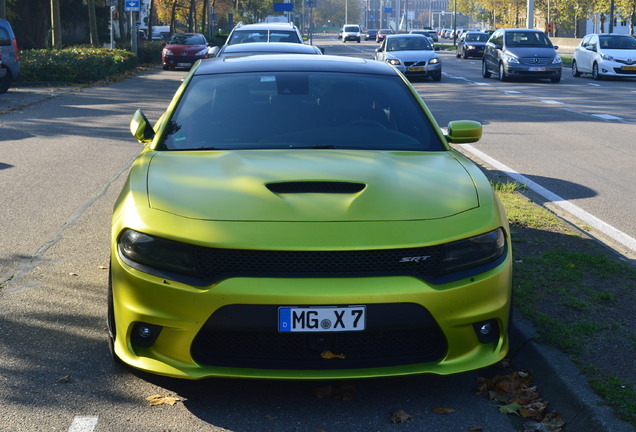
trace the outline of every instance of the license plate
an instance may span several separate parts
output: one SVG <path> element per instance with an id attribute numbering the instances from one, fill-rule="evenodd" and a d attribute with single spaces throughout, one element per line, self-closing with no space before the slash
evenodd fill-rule
<path id="1" fill-rule="evenodd" d="M 544 71 L 546 70 L 545 67 L 529 67 L 529 71 Z"/>
<path id="2" fill-rule="evenodd" d="M 177 63 L 177 67 L 191 67 L 192 65 L 192 63 Z"/>
<path id="3" fill-rule="evenodd" d="M 408 71 L 412 72 L 423 71 L 426 69 L 423 67 L 410 67 L 409 66 Z"/>
<path id="4" fill-rule="evenodd" d="M 279 332 L 329 332 L 352 331 L 361 331 L 365 330 L 366 322 L 366 306 L 328 307 L 318 307 L 280 307 L 278 312 L 279 324 Z"/>
<path id="5" fill-rule="evenodd" d="M 636 66 L 624 66 L 623 65 L 622 70 L 629 71 L 636 71 Z"/>

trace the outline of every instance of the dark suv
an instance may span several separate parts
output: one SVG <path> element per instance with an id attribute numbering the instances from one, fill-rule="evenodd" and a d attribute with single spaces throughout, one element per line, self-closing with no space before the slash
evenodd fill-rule
<path id="1" fill-rule="evenodd" d="M 499 29 L 493 33 L 486 44 L 482 64 L 482 75 L 486 78 L 490 77 L 492 73 L 497 74 L 500 80 L 504 81 L 514 77 L 520 77 L 550 79 L 553 83 L 557 83 L 561 80 L 562 68 L 562 60 L 556 52 L 559 46 L 554 46 L 543 31 L 532 29 Z"/>
<path id="2" fill-rule="evenodd" d="M 8 21 L 4 19 L 0 19 L 0 50 L 2 53 L 2 60 L 0 64 L 0 94 L 7 92 L 12 81 L 18 81 L 20 74 L 20 68 L 17 43 L 12 29 Z"/>

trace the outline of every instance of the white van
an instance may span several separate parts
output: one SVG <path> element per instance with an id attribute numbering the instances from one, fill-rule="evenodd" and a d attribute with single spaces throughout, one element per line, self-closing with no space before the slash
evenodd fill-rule
<path id="1" fill-rule="evenodd" d="M 353 41 L 361 42 L 361 30 L 359 25 L 355 24 L 344 24 L 342 31 L 342 39 L 345 44 L 348 40 Z"/>

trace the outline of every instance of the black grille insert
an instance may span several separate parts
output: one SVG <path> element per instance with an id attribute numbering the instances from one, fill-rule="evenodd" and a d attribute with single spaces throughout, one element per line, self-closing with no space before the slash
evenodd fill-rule
<path id="1" fill-rule="evenodd" d="M 208 320 L 193 342 L 191 349 L 192 356 L 197 363 L 209 366 L 299 370 L 308 369 L 343 369 L 392 366 L 438 361 L 447 353 L 447 342 L 440 328 L 427 310 L 420 305 L 409 303 L 367 305 L 367 330 L 362 332 L 277 333 L 278 305 L 229 305 L 218 310 Z M 344 354 L 344 359 L 325 360 L 320 355 L 324 349 L 336 354 Z"/>
<path id="2" fill-rule="evenodd" d="M 349 277 L 372 276 L 412 276 L 424 279 L 435 277 L 443 258 L 443 245 L 417 248 L 351 251 L 272 251 L 206 248 L 200 247 L 196 249 L 196 254 L 198 265 L 206 280 L 215 281 L 232 277 Z"/>

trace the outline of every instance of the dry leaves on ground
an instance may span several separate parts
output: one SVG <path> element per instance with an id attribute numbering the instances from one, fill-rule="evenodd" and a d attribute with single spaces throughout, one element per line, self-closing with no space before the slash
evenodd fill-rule
<path id="1" fill-rule="evenodd" d="M 180 398 L 169 396 L 165 396 L 157 394 L 158 395 L 153 395 L 146 398 L 146 399 L 149 403 L 150 406 L 162 405 L 163 404 L 170 405 L 174 405 L 181 400 Z"/>
<path id="2" fill-rule="evenodd" d="M 407 421 L 412 421 L 413 419 L 411 416 L 402 410 L 400 410 L 392 414 L 391 418 L 391 422 L 395 424 L 401 424 L 406 422 Z"/>
<path id="3" fill-rule="evenodd" d="M 349 384 L 345 383 L 338 383 L 338 384 L 322 386 L 313 389 L 313 393 L 315 397 L 322 399 L 323 398 L 328 398 L 338 400 L 352 400 L 356 389 L 354 385 Z"/>
<path id="4" fill-rule="evenodd" d="M 540 392 L 537 387 L 532 385 L 534 380 L 531 372 L 521 371 L 516 371 L 508 374 L 496 376 L 490 379 L 482 377 L 478 379 L 477 394 L 502 404 L 499 409 L 501 413 L 518 415 L 529 420 L 526 424 L 524 432 L 561 432 L 565 423 L 558 413 L 550 412 L 547 409 L 549 402 L 541 398 Z"/>

